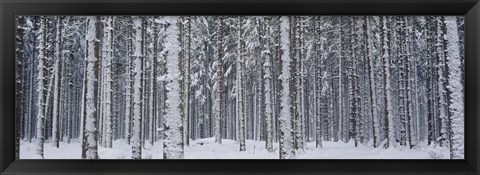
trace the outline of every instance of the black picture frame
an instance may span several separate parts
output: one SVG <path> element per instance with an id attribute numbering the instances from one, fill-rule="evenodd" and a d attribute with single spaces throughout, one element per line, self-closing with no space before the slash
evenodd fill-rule
<path id="1" fill-rule="evenodd" d="M 463 174 L 472 175 L 480 173 L 480 133 L 479 106 L 478 101 L 480 96 L 478 92 L 480 47 L 480 5 L 479 0 L 136 0 L 0 0 L 1 21 L 0 76 L 0 174 L 126 174 L 389 174 Z M 465 160 L 15 160 L 15 35 L 15 15 L 465 15 L 465 141 Z"/>

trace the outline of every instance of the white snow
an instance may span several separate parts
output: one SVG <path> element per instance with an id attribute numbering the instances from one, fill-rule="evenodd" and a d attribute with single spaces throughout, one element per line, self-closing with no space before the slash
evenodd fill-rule
<path id="1" fill-rule="evenodd" d="M 342 142 L 331 142 L 323 141 L 323 148 L 315 149 L 315 142 L 307 142 L 305 151 L 297 152 L 296 159 L 449 159 L 448 148 L 438 147 L 433 146 L 416 149 L 399 149 L 391 148 L 387 149 L 381 148 L 374 148 L 370 146 L 360 145 L 356 148 L 353 141 L 346 144 Z M 278 159 L 278 143 L 274 143 L 273 148 L 275 152 L 268 152 L 265 148 L 265 141 L 246 140 L 246 151 L 241 153 L 238 149 L 238 142 L 231 140 L 223 139 L 221 144 L 215 143 L 215 139 L 213 138 L 202 139 L 191 141 L 190 146 L 185 147 L 185 159 Z M 49 144 L 45 144 L 45 159 L 79 159 L 81 155 L 81 145 L 78 140 L 73 140 L 70 144 L 61 142 L 58 149 Z M 125 140 L 114 140 L 112 148 L 99 147 L 98 153 L 100 159 L 131 159 L 131 146 L 127 144 Z M 142 151 L 142 159 L 163 159 L 163 143 L 160 141 L 153 146 L 146 144 Z M 20 159 L 40 159 L 35 154 L 35 143 L 21 141 L 20 154 Z"/>

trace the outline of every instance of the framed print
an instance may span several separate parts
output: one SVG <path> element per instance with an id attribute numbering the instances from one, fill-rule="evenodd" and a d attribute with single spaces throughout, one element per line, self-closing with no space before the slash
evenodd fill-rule
<path id="1" fill-rule="evenodd" d="M 188 1 L 115 1 L 85 2 L 73 1 L 2 1 L 1 118 L 1 172 L 5 174 L 54 173 L 102 174 L 117 173 L 145 174 L 156 173 L 192 174 L 213 173 L 315 174 L 320 173 L 345 174 L 393 173 L 408 174 L 477 174 L 479 170 L 478 121 L 478 79 L 479 1 L 347 1 Z"/>

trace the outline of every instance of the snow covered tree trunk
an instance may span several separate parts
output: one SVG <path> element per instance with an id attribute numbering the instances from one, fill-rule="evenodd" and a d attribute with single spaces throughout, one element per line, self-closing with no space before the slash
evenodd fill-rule
<path id="1" fill-rule="evenodd" d="M 295 141 L 295 148 L 300 150 L 304 150 L 303 127 L 303 116 L 302 97 L 303 91 L 302 93 L 303 88 L 302 83 L 302 61 L 303 63 L 302 56 L 302 40 L 301 33 L 303 33 L 301 23 L 302 25 L 302 18 L 298 16 L 295 17 L 294 32 L 294 37 L 295 41 L 294 48 L 295 52 L 294 57 L 294 69 L 292 69 L 294 83 L 292 83 L 293 87 L 292 91 L 294 91 L 294 102 L 291 107 L 294 107 L 294 119 Z"/>
<path id="2" fill-rule="evenodd" d="M 411 56 L 410 52 L 411 38 L 409 29 L 408 16 L 403 16 L 404 20 L 403 31 L 406 39 L 405 40 L 404 53 L 405 51 L 405 82 L 406 96 L 405 94 L 406 100 L 406 117 L 407 115 L 406 122 L 407 135 L 408 141 L 407 145 L 411 150 L 413 146 L 412 143 L 412 132 L 413 124 L 412 120 L 413 114 L 411 105 L 412 103 L 411 90 L 410 86 L 411 82 L 410 77 L 411 72 L 410 68 Z"/>
<path id="3" fill-rule="evenodd" d="M 343 77 L 343 68 L 342 64 L 343 60 L 342 59 L 343 54 L 342 45 L 342 30 L 343 26 L 342 22 L 342 18 L 340 15 L 339 20 L 339 25 L 338 30 L 339 34 L 338 41 L 339 47 L 338 66 L 338 87 L 339 85 L 338 94 L 338 107 L 339 117 L 338 128 L 339 130 L 337 138 L 343 141 L 343 137 L 344 132 L 343 129 L 344 126 L 343 122 L 344 118 L 343 113 L 343 85 L 342 81 Z"/>
<path id="4" fill-rule="evenodd" d="M 454 16 L 446 16 L 445 18 L 447 33 L 446 37 L 447 43 L 447 59 L 449 72 L 448 77 L 448 83 L 447 87 L 450 92 L 449 110 L 450 112 L 449 116 L 450 118 L 450 124 L 452 135 L 450 142 L 450 155 L 451 159 L 464 159 L 464 94 L 463 87 L 461 84 L 463 77 L 463 70 L 462 63 L 463 61 L 459 54 L 459 40 L 458 27 L 456 22 L 458 17 Z"/>
<path id="5" fill-rule="evenodd" d="M 275 45 L 275 54 L 273 66 L 274 67 L 273 72 L 274 70 L 274 78 L 273 78 L 275 86 L 274 87 L 274 103 L 275 108 L 274 113 L 274 132 L 275 142 L 279 141 L 279 135 L 280 126 L 279 128 L 280 104 L 281 98 L 280 91 L 282 84 L 280 77 L 281 71 L 281 51 L 280 40 L 281 42 L 280 33 L 281 33 L 280 26 L 280 16 L 279 16 L 275 18 L 275 20 L 276 24 L 274 34 L 275 32 L 275 39 L 274 37 Z"/>
<path id="6" fill-rule="evenodd" d="M 180 94 L 180 116 L 182 120 L 182 126 L 186 126 L 185 108 L 186 104 L 185 101 L 186 97 L 185 90 L 185 61 L 185 54 L 186 50 L 185 45 L 185 17 L 180 17 L 179 20 L 179 34 L 180 46 L 179 61 L 179 65 L 181 65 L 179 69 L 180 73 L 180 77 L 179 82 L 180 86 L 179 90 Z M 182 140 L 185 141 L 186 131 L 185 127 L 184 129 L 183 127 Z"/>
<path id="7" fill-rule="evenodd" d="M 244 58 L 243 56 L 245 52 L 244 47 L 242 42 L 243 37 L 242 28 L 242 16 L 238 16 L 239 29 L 238 50 L 237 71 L 237 84 L 236 82 L 237 88 L 237 94 L 236 101 L 237 99 L 236 109 L 237 107 L 236 113 L 238 124 L 238 134 L 237 134 L 240 147 L 240 151 L 246 151 L 245 140 L 245 111 L 244 106 L 245 108 L 244 99 L 244 91 L 243 87 L 244 83 Z"/>
<path id="8" fill-rule="evenodd" d="M 129 24 L 127 32 L 127 36 L 129 37 L 127 44 L 127 57 L 126 61 L 127 61 L 125 68 L 126 76 L 126 81 L 125 79 L 126 84 L 125 103 L 125 137 L 128 144 L 132 143 L 131 142 L 131 117 L 132 111 L 131 113 L 132 95 L 132 60 L 133 58 L 131 53 L 133 49 L 133 38 L 133 26 Z"/>
<path id="9" fill-rule="evenodd" d="M 178 23 L 178 17 L 168 16 L 164 18 L 168 24 L 166 31 L 165 48 L 167 49 L 166 62 L 166 67 L 167 71 L 166 78 L 167 82 L 166 87 L 167 93 L 166 108 L 166 112 L 164 120 L 164 144 L 163 155 L 164 159 L 184 159 L 183 130 L 180 106 L 181 97 L 179 92 L 180 86 L 179 81 L 181 64 L 179 66 L 179 56 L 180 52 L 179 47 L 180 47 Z"/>
<path id="10" fill-rule="evenodd" d="M 87 22 L 86 45 L 87 51 L 85 54 L 86 58 L 86 62 L 85 66 L 86 72 L 85 81 L 86 85 L 85 90 L 86 90 L 85 97 L 83 103 L 85 106 L 85 110 L 82 117 L 83 119 L 83 128 L 82 151 L 82 159 L 98 159 L 98 129 L 97 120 L 98 110 L 99 106 L 97 106 L 98 84 L 97 77 L 98 79 L 99 61 L 99 54 L 100 20 L 100 16 L 87 16 Z"/>
<path id="11" fill-rule="evenodd" d="M 62 69 L 60 68 L 62 56 L 60 48 L 61 48 L 62 39 L 61 26 L 61 21 L 62 23 L 61 17 L 57 17 L 56 32 L 56 37 L 57 43 L 56 41 L 55 55 L 55 59 L 54 72 L 54 93 L 53 105 L 52 127 L 52 146 L 59 148 L 60 133 L 59 130 L 59 111 L 60 105 L 59 107 L 60 101 L 60 80 L 62 72 L 60 70 Z"/>
<path id="12" fill-rule="evenodd" d="M 437 102 L 438 116 L 441 122 L 440 127 L 441 125 L 439 139 L 440 146 L 449 146 L 449 135 L 450 135 L 448 127 L 449 127 L 448 122 L 449 124 L 448 116 L 447 87 L 447 80 L 446 57 L 446 41 L 445 30 L 446 30 L 444 17 L 441 16 L 436 18 L 437 27 L 436 28 L 437 33 L 435 39 L 435 45 L 436 57 L 438 64 L 437 72 L 438 78 L 437 84 L 438 92 Z"/>
<path id="13" fill-rule="evenodd" d="M 280 92 L 281 98 L 281 110 L 279 119 L 280 121 L 280 143 L 279 141 L 280 150 L 279 154 L 281 159 L 291 159 L 295 157 L 295 153 L 293 145 L 292 114 L 290 108 L 290 104 L 292 99 L 290 97 L 290 89 L 289 84 L 291 80 L 290 73 L 290 64 L 291 60 L 290 53 L 290 19 L 286 16 L 282 16 L 280 20 L 280 28 L 281 34 L 280 38 L 281 52 L 281 59 L 282 73 L 280 76 L 282 83 L 282 87 Z"/>
<path id="14" fill-rule="evenodd" d="M 351 108 L 349 121 L 350 119 L 349 126 L 350 128 L 349 133 L 350 139 L 353 139 L 355 143 L 355 147 L 359 146 L 358 145 L 359 139 L 359 119 L 360 115 L 359 114 L 360 108 L 359 89 L 357 81 L 358 76 L 357 72 L 357 68 L 356 47 L 353 46 L 356 42 L 354 30 L 356 30 L 354 20 L 355 22 L 355 17 L 350 17 L 351 19 L 350 30 L 350 53 L 351 59 L 350 86 L 351 84 L 350 91 L 350 99 L 351 97 L 350 104 L 351 102 L 350 110 Z"/>
<path id="15" fill-rule="evenodd" d="M 73 78 L 72 77 L 75 71 L 73 70 L 71 60 L 67 60 L 63 62 L 65 63 L 62 66 L 62 68 L 61 72 L 65 72 L 68 76 L 63 75 L 61 76 L 66 77 L 67 80 L 63 80 L 68 83 L 66 90 L 67 95 L 64 96 L 68 99 L 66 99 L 66 104 L 67 108 L 72 109 L 65 112 L 67 112 L 67 122 L 68 128 L 65 134 L 67 135 L 66 140 L 67 143 L 70 143 L 72 138 L 72 133 L 75 126 L 72 121 L 73 119 L 73 115 L 75 114 L 73 108 L 74 103 L 73 97 L 74 95 L 73 90 L 74 86 L 71 82 Z M 65 105 L 63 105 L 59 108 L 65 108 Z M 67 65 L 65 62 L 69 62 L 68 63 Z"/>
<path id="16" fill-rule="evenodd" d="M 255 108 L 254 115 L 254 140 L 260 140 L 261 128 L 262 116 L 263 118 L 262 112 L 264 112 L 262 108 L 263 94 L 262 89 L 261 91 L 262 85 L 262 67 L 263 59 L 254 59 L 255 64 L 254 77 L 255 75 L 254 82 L 254 86 L 253 90 L 255 102 L 254 104 Z M 262 26 L 264 25 L 257 25 L 259 26 L 255 29 L 258 30 L 258 35 L 259 35 L 257 40 L 259 45 L 263 45 L 262 35 Z M 255 49 L 254 54 L 254 58 L 258 58 L 261 57 L 261 53 L 257 52 L 262 49 Z M 255 21 L 259 24 L 263 24 L 263 18 L 256 18 Z"/>
<path id="17" fill-rule="evenodd" d="M 147 34 L 146 26 L 147 22 L 144 16 L 140 16 L 140 28 L 141 32 L 140 41 L 140 52 L 138 52 L 141 59 L 141 74 L 140 79 L 141 84 L 140 107 L 140 125 L 139 123 L 140 131 L 140 151 L 143 147 L 144 149 L 145 141 L 146 129 L 147 109 L 147 105 L 148 101 L 147 100 L 148 95 L 147 92 L 147 83 L 146 85 L 147 78 L 146 63 L 147 65 L 146 42 L 146 32 Z"/>
<path id="18" fill-rule="evenodd" d="M 370 97 L 371 95 L 370 101 L 372 117 L 372 121 L 373 147 L 376 148 L 377 146 L 378 129 L 377 118 L 377 106 L 376 102 L 377 100 L 375 88 L 375 80 L 374 71 L 371 69 L 374 69 L 374 65 L 373 61 L 372 52 L 370 49 L 372 46 L 369 29 L 370 22 L 369 21 L 369 17 L 365 15 L 365 29 L 364 29 L 366 40 L 366 47 L 365 45 L 366 50 L 366 54 L 368 62 L 368 68 L 370 88 L 369 87 Z"/>
<path id="19" fill-rule="evenodd" d="M 427 69 L 426 73 L 427 79 L 428 99 L 427 97 L 428 111 L 427 117 L 428 129 L 428 143 L 429 145 L 433 143 L 438 144 L 440 132 L 439 131 L 440 127 L 438 126 L 442 123 L 439 123 L 439 111 L 440 113 L 439 104 L 440 90 L 438 85 L 440 77 L 438 73 L 440 68 L 438 56 L 439 58 L 443 52 L 436 49 L 444 50 L 440 46 L 444 43 L 440 41 L 445 39 L 438 36 L 443 32 L 438 29 L 439 23 L 441 26 L 441 21 L 439 21 L 439 17 L 431 16 L 433 17 L 428 17 L 429 23 L 427 23 L 427 53 Z"/>
<path id="20" fill-rule="evenodd" d="M 86 88 L 87 76 L 87 65 L 88 59 L 86 59 L 86 55 L 84 60 L 83 58 L 83 64 L 84 68 L 83 68 L 82 87 L 81 102 L 81 106 L 80 113 L 81 111 L 80 122 L 79 135 L 79 139 L 82 139 L 82 145 L 83 143 L 83 141 L 85 134 L 84 134 L 86 110 L 86 96 L 87 92 Z M 82 147 L 82 155 L 84 151 L 86 152 L 86 150 L 85 151 L 83 146 Z M 88 52 L 88 48 L 85 48 L 85 53 L 87 53 Z M 84 42 L 88 42 L 87 38 Z M 88 28 L 85 29 L 88 30 Z"/>
<path id="21" fill-rule="evenodd" d="M 387 140 L 386 143 L 385 148 L 394 147 L 395 147 L 395 138 L 394 123 L 394 119 L 392 105 L 391 89 L 390 76 L 390 70 L 389 49 L 387 33 L 388 31 L 386 17 L 381 17 L 382 29 L 382 35 L 381 37 L 382 41 L 381 46 L 382 44 L 382 55 L 381 57 L 384 65 L 383 68 L 384 77 L 383 75 L 384 83 L 384 101 L 386 102 L 385 107 L 385 125 L 386 132 L 385 130 Z"/>
<path id="22" fill-rule="evenodd" d="M 401 133 L 401 144 L 411 149 L 411 133 L 410 128 L 411 120 L 410 122 L 411 117 L 410 104 L 409 79 L 410 72 L 409 67 L 409 43 L 410 45 L 409 33 L 407 27 L 408 18 L 405 16 L 398 18 L 396 22 L 400 24 L 399 28 L 400 48 L 399 55 L 400 53 L 399 66 L 399 80 L 402 80 L 399 83 L 401 93 L 399 97 L 400 100 L 401 114 L 400 113 L 402 126 Z"/>
<path id="23" fill-rule="evenodd" d="M 30 100 L 28 103 L 28 107 L 26 123 L 26 136 L 29 143 L 31 143 L 32 139 L 33 128 L 32 124 L 33 122 L 33 114 L 34 116 L 33 110 L 34 106 L 35 106 L 33 98 L 34 98 L 35 76 L 35 60 L 37 59 L 31 59 L 30 74 L 29 80 L 30 82 L 29 87 L 30 87 L 28 100 L 29 98 Z M 34 31 L 32 35 L 33 35 L 32 52 L 32 58 L 36 58 L 35 52 L 36 42 L 36 34 Z M 36 26 L 36 20 L 34 17 L 31 22 L 33 26 L 32 27 Z"/>
<path id="24" fill-rule="evenodd" d="M 396 39 L 394 43 L 398 45 L 399 49 L 397 52 L 398 57 L 397 60 L 398 61 L 397 74 L 398 96 L 398 102 L 396 107 L 398 108 L 399 122 L 401 123 L 396 123 L 399 129 L 400 143 L 401 146 L 406 146 L 406 103 L 405 105 L 406 100 L 405 93 L 406 95 L 405 82 L 405 73 L 406 75 L 405 66 L 405 41 L 404 43 L 405 38 L 403 30 L 403 23 L 404 25 L 403 17 L 398 16 L 396 19 L 395 30 L 397 35 L 395 35 Z"/>
<path id="25" fill-rule="evenodd" d="M 272 73 L 271 69 L 272 65 L 271 56 L 269 48 L 270 43 L 268 38 L 266 42 L 264 50 L 265 61 L 264 65 L 265 75 L 264 74 L 265 82 L 265 101 L 266 109 L 265 107 L 266 123 L 266 147 L 267 151 L 272 152 L 273 152 L 273 124 L 272 120 L 273 116 L 273 103 L 271 95 L 272 95 L 272 91 L 271 89 L 272 85 L 271 80 L 272 82 Z M 270 36 L 269 30 L 267 28 L 266 33 L 267 31 L 266 36 Z M 269 19 L 268 18 L 266 23 L 268 23 Z"/>
<path id="26" fill-rule="evenodd" d="M 431 22 L 428 26 L 427 24 L 429 23 L 426 24 L 427 28 L 426 33 L 427 37 L 428 35 L 427 42 L 428 43 L 426 47 L 427 51 L 426 65 L 427 69 L 425 73 L 426 78 L 427 102 L 427 115 L 426 119 L 427 127 L 427 135 L 428 145 L 432 144 L 434 141 L 434 127 L 433 123 L 434 119 L 433 98 L 433 76 L 432 72 L 435 72 L 431 69 L 434 67 L 432 61 L 433 63 L 432 53 L 433 55 L 432 48 L 432 42 L 434 42 L 434 34 L 432 34 L 432 32 L 430 28 Z M 427 20 L 433 20 L 431 19 L 435 17 L 428 17 Z"/>
<path id="27" fill-rule="evenodd" d="M 299 129 L 300 134 L 299 141 L 300 139 L 300 144 L 299 146 L 301 150 L 305 149 L 306 126 L 307 128 L 309 126 L 305 124 L 306 117 L 308 113 L 308 106 L 305 100 L 306 100 L 305 95 L 308 94 L 306 84 L 307 74 L 305 73 L 306 61 L 307 58 L 306 53 L 306 45 L 307 47 L 305 36 L 306 31 L 305 18 L 303 17 L 299 17 L 300 31 L 300 56 L 299 71 L 298 73 L 300 78 L 299 79 L 299 87 L 300 91 L 298 99 L 300 101 L 298 105 L 299 105 L 299 111 L 300 117 L 299 124 L 300 131 Z"/>
<path id="28" fill-rule="evenodd" d="M 323 44 L 320 37 L 321 33 L 321 17 L 317 17 L 313 19 L 315 20 L 315 24 L 314 28 L 315 57 L 315 85 L 316 115 L 316 148 L 321 148 L 322 146 L 322 116 L 321 109 L 320 105 L 322 105 L 321 99 L 322 93 L 322 81 L 323 81 L 321 73 L 321 67 L 322 61 L 320 60 L 324 58 L 321 57 L 321 45 Z"/>
<path id="29" fill-rule="evenodd" d="M 39 52 L 37 59 L 39 60 L 37 70 L 38 68 L 38 76 L 37 74 L 38 85 L 37 89 L 38 93 L 38 98 L 37 105 L 38 109 L 37 116 L 37 126 L 36 130 L 37 130 L 36 134 L 37 134 L 36 154 L 42 158 L 44 158 L 45 126 L 45 94 L 44 90 L 45 88 L 44 81 L 45 83 L 44 69 L 45 65 L 44 64 L 45 59 L 46 61 L 47 53 L 46 43 L 47 39 L 47 17 L 41 17 L 40 22 L 40 27 L 37 39 L 40 41 L 38 46 Z"/>
<path id="30" fill-rule="evenodd" d="M 142 85 L 143 63 L 143 56 L 142 40 L 143 32 L 142 28 L 143 26 L 141 17 L 136 16 L 132 17 L 133 23 L 133 27 L 135 31 L 135 36 L 133 46 L 134 46 L 133 55 L 135 57 L 133 61 L 133 71 L 134 75 L 133 82 L 133 104 L 134 104 L 133 108 L 132 131 L 132 139 L 131 143 L 132 147 L 132 159 L 141 159 L 142 151 L 142 144 L 141 146 L 142 138 L 142 126 L 141 128 L 142 122 L 142 104 L 143 98 L 142 100 L 143 95 L 142 91 L 143 87 Z"/>
<path id="31" fill-rule="evenodd" d="M 419 48 L 420 44 L 423 40 L 421 36 L 415 35 L 418 33 L 424 33 L 422 28 L 409 28 L 409 32 L 412 40 L 410 47 L 413 58 L 410 62 L 412 71 L 411 74 L 411 81 L 410 85 L 411 93 L 412 109 L 411 107 L 412 115 L 411 121 L 412 141 L 412 145 L 419 145 L 422 136 L 423 131 L 422 131 L 425 127 L 421 125 L 421 121 L 425 115 L 423 106 L 424 102 L 423 103 L 424 98 L 419 98 L 421 93 L 423 94 L 425 85 L 423 85 L 424 81 L 420 81 L 420 77 L 416 77 L 421 70 L 417 69 L 418 65 L 421 60 L 416 58 L 417 55 L 422 56 L 423 54 Z M 417 18 L 411 18 L 411 24 L 417 24 L 424 25 L 419 21 L 424 21 L 424 17 Z M 423 60 L 421 64 L 424 64 Z"/>
<path id="32" fill-rule="evenodd" d="M 104 81 L 105 77 L 105 60 L 102 55 L 105 55 L 105 51 L 103 47 L 104 40 L 103 33 L 103 19 L 101 16 L 100 21 L 100 35 L 98 39 L 100 44 L 99 49 L 100 47 L 99 60 L 99 73 L 97 81 L 98 83 L 98 98 L 96 101 L 98 108 L 97 118 L 98 134 L 98 142 L 99 146 L 103 146 L 104 148 L 104 140 L 105 132 L 104 121 L 105 117 L 104 113 L 104 109 L 105 103 L 104 105 L 105 89 L 105 85 Z"/>
<path id="33" fill-rule="evenodd" d="M 184 98 L 185 107 L 184 124 L 183 124 L 185 136 L 184 134 L 184 141 L 185 145 L 189 145 L 190 135 L 190 129 L 189 125 L 190 121 L 190 74 L 191 51 L 191 18 L 189 15 L 187 18 L 186 16 L 187 26 L 184 32 L 185 32 L 187 43 L 185 44 L 186 50 L 185 52 L 187 52 L 184 57 L 185 57 L 185 79 L 185 100 Z"/>
<path id="34" fill-rule="evenodd" d="M 113 94 L 112 86 L 113 82 L 112 77 L 112 72 L 113 48 L 113 15 L 106 18 L 105 24 L 103 48 L 105 51 L 106 55 L 103 55 L 106 64 L 105 77 L 105 106 L 104 112 L 106 132 L 105 139 L 104 137 L 105 143 L 105 147 L 112 148 L 113 135 L 112 102 L 112 92 Z"/>
<path id="35" fill-rule="evenodd" d="M 45 80 L 48 84 L 47 83 L 44 105 L 44 113 L 45 111 L 44 117 L 45 115 L 44 127 L 45 131 L 43 131 L 45 136 L 45 139 L 48 139 L 48 136 L 47 131 L 49 127 L 49 121 L 51 120 L 50 116 L 50 107 L 51 109 L 50 103 L 54 79 L 54 73 L 53 73 L 49 63 L 52 59 L 50 53 L 50 49 L 52 45 L 49 35 L 50 35 L 50 30 L 49 32 L 50 27 L 49 24 L 53 22 L 49 21 L 50 17 L 46 17 L 48 22 L 46 22 L 46 26 L 47 30 L 45 31 L 46 39 L 45 44 L 46 42 L 45 51 L 45 58 L 46 58 L 44 63 L 45 67 L 45 73 L 44 71 Z"/>
<path id="36" fill-rule="evenodd" d="M 222 71 L 223 63 L 222 65 L 223 53 L 223 17 L 219 17 L 219 24 L 217 33 L 218 37 L 217 42 L 217 50 L 216 71 L 216 80 L 215 84 L 216 86 L 215 91 L 216 89 L 215 98 L 215 142 L 218 143 L 222 143 L 221 132 L 222 108 L 222 95 L 223 83 L 222 78 L 223 76 Z"/>

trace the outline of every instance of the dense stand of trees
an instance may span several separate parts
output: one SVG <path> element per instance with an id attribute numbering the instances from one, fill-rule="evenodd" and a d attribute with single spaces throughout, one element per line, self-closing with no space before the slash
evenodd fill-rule
<path id="1" fill-rule="evenodd" d="M 235 17 L 219 16 L 144 17 L 105 16 L 17 16 L 16 52 L 18 140 L 36 143 L 36 154 L 43 159 L 45 143 L 50 143 L 55 147 L 73 141 L 82 143 L 82 159 L 99 159 L 98 147 L 112 148 L 113 140 L 123 139 L 132 146 L 132 159 L 142 159 L 142 149 L 146 144 L 155 145 L 163 142 L 164 158 L 184 158 L 184 149 L 192 140 L 214 137 L 216 143 L 221 144 L 223 138 L 239 141 L 239 151 L 245 151 L 246 140 L 265 141 L 265 147 L 269 152 L 278 151 L 280 158 L 294 158 L 297 151 L 305 150 L 306 142 L 316 142 L 316 147 L 321 148 L 323 141 L 345 142 L 382 148 L 401 147 L 412 149 L 432 144 L 449 148 L 451 158 L 460 159 L 464 158 L 463 143 L 463 97 L 464 75 L 463 17 L 449 16 L 269 16 L 262 17 L 242 16 Z M 279 150 L 274 150 L 274 143 L 279 143 Z"/>

